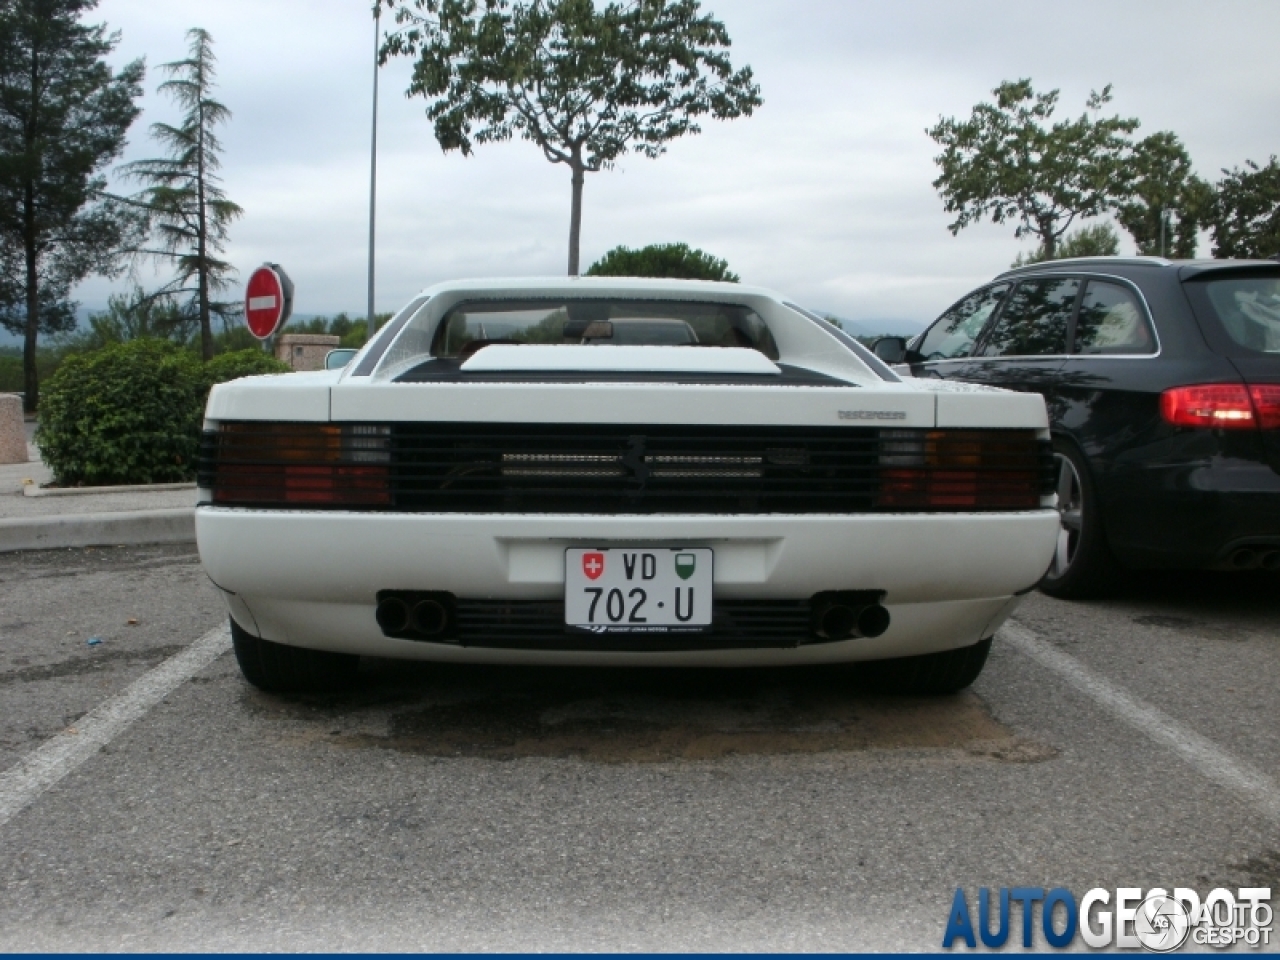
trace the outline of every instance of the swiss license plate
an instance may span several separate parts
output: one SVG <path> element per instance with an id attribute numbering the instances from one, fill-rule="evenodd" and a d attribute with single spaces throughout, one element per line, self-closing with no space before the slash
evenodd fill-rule
<path id="1" fill-rule="evenodd" d="M 705 631 L 712 623 L 713 551 L 708 548 L 619 548 L 597 549 L 566 549 L 565 622 L 568 626 L 599 633 L 661 633 Z"/>

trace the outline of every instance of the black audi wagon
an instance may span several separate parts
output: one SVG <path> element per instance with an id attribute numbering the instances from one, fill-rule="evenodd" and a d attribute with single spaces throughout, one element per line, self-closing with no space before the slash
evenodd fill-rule
<path id="1" fill-rule="evenodd" d="M 1171 261 L 1160 258 L 1105 257 L 1054 261 L 1011 270 L 960 300 L 915 339 L 885 338 L 876 343 L 876 354 L 919 377 L 940 377 L 1040 393 L 1045 397 L 1054 439 L 1062 529 L 1055 558 L 1041 585 L 1045 593 L 1082 598 L 1105 588 L 1118 566 L 1280 570 L 1280 262 L 1239 260 Z"/>

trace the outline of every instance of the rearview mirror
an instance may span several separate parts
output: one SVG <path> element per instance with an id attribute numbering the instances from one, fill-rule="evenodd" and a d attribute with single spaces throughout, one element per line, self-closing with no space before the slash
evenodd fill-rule
<path id="1" fill-rule="evenodd" d="M 346 348 L 332 349 L 326 354 L 324 368 L 328 370 L 342 369 L 348 364 L 358 351 L 357 349 Z"/>
<path id="2" fill-rule="evenodd" d="M 872 348 L 873 353 L 887 364 L 898 364 L 906 361 L 907 343 L 905 338 L 896 336 L 886 336 L 878 339 L 873 343 Z"/>
<path id="3" fill-rule="evenodd" d="M 582 339 L 612 339 L 614 334 L 614 329 L 613 324 L 609 321 L 593 321 L 585 329 L 582 334 Z"/>

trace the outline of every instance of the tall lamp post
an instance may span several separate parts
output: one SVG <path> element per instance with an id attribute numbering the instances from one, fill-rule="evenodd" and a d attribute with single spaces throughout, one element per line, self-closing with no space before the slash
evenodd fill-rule
<path id="1" fill-rule="evenodd" d="M 371 340 L 376 332 L 375 309 L 375 227 L 376 205 L 376 156 L 377 134 L 378 84 L 378 54 L 380 42 L 380 1 L 375 8 L 375 37 L 373 67 L 373 87 L 370 174 L 368 261 L 367 318 L 367 339 Z"/>

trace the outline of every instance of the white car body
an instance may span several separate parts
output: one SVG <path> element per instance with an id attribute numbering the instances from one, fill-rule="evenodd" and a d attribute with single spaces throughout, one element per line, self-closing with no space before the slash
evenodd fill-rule
<path id="1" fill-rule="evenodd" d="M 218 504 L 211 465 L 203 470 L 196 528 L 201 559 L 241 629 L 261 639 L 295 647 L 393 658 L 494 663 L 743 666 L 823 663 L 913 656 L 971 646 L 989 638 L 1046 571 L 1060 528 L 1051 489 L 1021 508 L 951 512 L 876 509 L 860 512 L 557 512 L 400 510 L 393 502 L 372 510 Z M 392 433 L 416 424 L 478 425 L 570 425 L 584 433 L 613 424 L 705 430 L 789 430 L 906 431 L 990 430 L 1030 433 L 1041 443 L 1048 440 L 1046 409 L 1039 395 L 897 378 L 836 331 L 766 290 L 729 283 L 583 278 L 461 281 L 434 286 L 415 299 L 413 318 L 393 320 L 342 370 L 247 378 L 214 387 L 205 415 L 210 447 L 226 424 L 380 424 Z M 381 591 L 433 591 L 496 610 L 505 602 L 563 602 L 569 548 L 710 547 L 714 552 L 714 604 L 806 600 L 821 592 L 876 591 L 890 617 L 882 634 L 779 645 L 661 644 L 648 650 L 641 639 L 592 649 L 588 640 L 519 647 L 387 635 L 375 616 Z M 424 352 L 438 322 L 458 303 L 503 299 L 623 299 L 739 305 L 762 318 L 777 345 L 777 364 L 756 350 L 740 348 L 496 344 L 479 350 L 448 379 L 425 382 L 396 381 L 428 359 Z M 795 383 L 759 383 L 783 368 L 804 375 Z"/>

